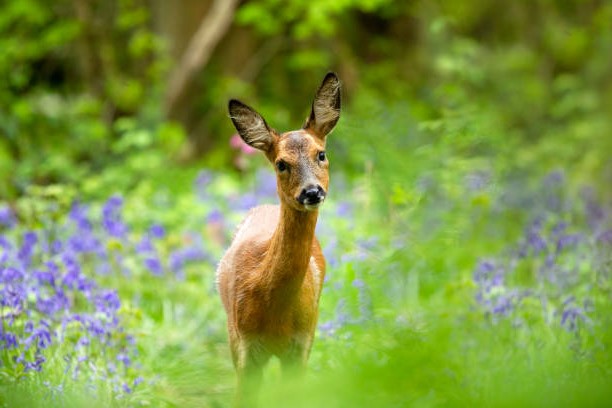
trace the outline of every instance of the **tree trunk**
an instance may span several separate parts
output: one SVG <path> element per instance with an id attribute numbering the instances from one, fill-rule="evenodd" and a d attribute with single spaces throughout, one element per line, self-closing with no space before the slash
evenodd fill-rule
<path id="1" fill-rule="evenodd" d="M 171 74 L 168 82 L 168 86 L 164 103 L 164 110 L 168 118 L 175 119 L 181 104 L 181 100 L 197 75 L 208 62 L 212 53 L 219 42 L 228 30 L 234 15 L 238 0 L 215 0 L 190 41 L 179 62 Z"/>

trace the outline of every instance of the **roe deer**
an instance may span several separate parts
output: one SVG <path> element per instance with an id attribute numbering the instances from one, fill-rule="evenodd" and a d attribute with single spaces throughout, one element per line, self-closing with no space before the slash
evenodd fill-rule
<path id="1" fill-rule="evenodd" d="M 253 208 L 238 227 L 231 245 L 219 263 L 217 274 L 218 289 L 226 312 L 230 349 L 237 376 L 237 404 L 256 393 L 261 379 L 263 366 L 272 355 L 279 357 L 283 372 L 290 371 L 303 372 L 312 345 L 318 314 L 318 304 L 325 272 L 325 260 L 315 234 L 319 207 L 326 197 L 329 177 L 325 146 L 326 137 L 338 122 L 340 111 L 340 81 L 334 73 L 328 73 L 316 93 L 309 116 L 302 129 L 279 134 L 268 125 L 261 115 L 248 106 L 236 100 L 229 100 L 230 117 L 239 134 L 247 144 L 264 152 L 268 160 L 275 166 L 280 206 L 265 205 Z"/>

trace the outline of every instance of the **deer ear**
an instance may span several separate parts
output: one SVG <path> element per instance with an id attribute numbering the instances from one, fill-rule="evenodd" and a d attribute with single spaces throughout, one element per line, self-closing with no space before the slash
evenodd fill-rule
<path id="1" fill-rule="evenodd" d="M 306 121 L 304 129 L 312 131 L 323 140 L 331 132 L 339 119 L 341 102 L 340 87 L 340 81 L 335 73 L 330 72 L 324 78 L 314 98 L 310 115 Z"/>
<path id="2" fill-rule="evenodd" d="M 237 100 L 233 99 L 229 101 L 229 111 L 230 117 L 236 129 L 243 140 L 249 145 L 257 149 L 267 152 L 270 150 L 274 142 L 273 132 L 269 127 L 261 115 L 247 105 Z"/>

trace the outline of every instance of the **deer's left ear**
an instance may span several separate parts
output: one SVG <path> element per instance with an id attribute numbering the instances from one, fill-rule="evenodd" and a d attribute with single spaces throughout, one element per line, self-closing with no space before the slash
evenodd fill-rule
<path id="1" fill-rule="evenodd" d="M 341 103 L 340 86 L 340 81 L 335 73 L 330 72 L 324 78 L 314 98 L 310 115 L 306 121 L 304 129 L 312 131 L 317 136 L 323 139 L 331 132 L 339 119 Z"/>

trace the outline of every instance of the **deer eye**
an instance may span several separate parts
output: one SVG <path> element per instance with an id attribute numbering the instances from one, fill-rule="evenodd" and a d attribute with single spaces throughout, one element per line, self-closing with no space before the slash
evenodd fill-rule
<path id="1" fill-rule="evenodd" d="M 279 172 L 283 172 L 287 170 L 288 169 L 288 165 L 282 160 L 281 160 L 276 163 L 276 166 Z"/>
<path id="2" fill-rule="evenodd" d="M 318 153 L 318 160 L 321 161 L 325 161 L 326 159 L 326 155 L 325 151 L 322 151 Z"/>

